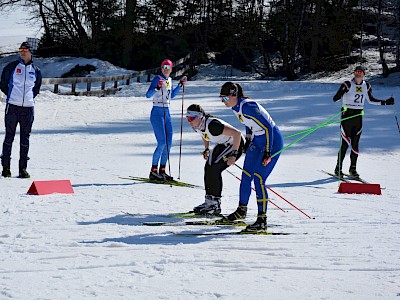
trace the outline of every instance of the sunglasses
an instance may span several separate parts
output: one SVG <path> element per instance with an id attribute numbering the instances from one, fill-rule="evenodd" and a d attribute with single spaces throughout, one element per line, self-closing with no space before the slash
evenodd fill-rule
<path id="1" fill-rule="evenodd" d="M 189 122 L 193 122 L 197 117 L 193 116 L 186 116 L 187 121 Z"/>
<path id="2" fill-rule="evenodd" d="M 360 70 L 357 70 L 353 72 L 355 73 L 353 74 L 362 75 L 364 74 L 364 72 Z"/>
<path id="3" fill-rule="evenodd" d="M 186 116 L 186 118 L 188 122 L 193 122 L 196 118 L 200 118 L 204 115 L 200 112 L 196 111 L 187 111 Z"/>
<path id="4" fill-rule="evenodd" d="M 29 49 L 27 48 L 19 48 L 19 52 L 26 52 L 24 53 L 29 52 Z"/>
<path id="5" fill-rule="evenodd" d="M 222 95 L 221 94 L 220 99 L 222 102 L 225 102 L 229 101 L 229 96 L 231 95 L 224 96 L 226 95 Z"/>
<path id="6" fill-rule="evenodd" d="M 172 67 L 168 65 L 164 65 L 160 67 L 163 69 L 168 70 L 172 69 L 170 68 Z"/>

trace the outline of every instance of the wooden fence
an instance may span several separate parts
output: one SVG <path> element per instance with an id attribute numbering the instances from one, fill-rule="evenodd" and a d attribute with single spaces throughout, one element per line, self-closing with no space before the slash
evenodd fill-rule
<path id="1" fill-rule="evenodd" d="M 114 94 L 122 88 L 117 86 L 120 81 L 124 81 L 126 85 L 129 85 L 132 78 L 136 78 L 136 82 L 140 82 L 140 78 L 147 75 L 147 82 L 150 82 L 151 76 L 160 72 L 160 67 L 122 75 L 99 77 L 82 77 L 60 78 L 42 78 L 42 85 L 54 85 L 53 92 L 58 94 L 67 95 L 74 95 L 79 96 L 83 95 L 90 96 L 99 96 L 103 95 Z M 179 77 L 191 68 L 189 62 L 191 56 L 189 55 L 174 62 L 174 69 L 177 69 L 170 75 L 173 77 Z M 71 92 L 59 92 L 59 84 L 71 84 Z M 76 85 L 81 83 L 86 83 L 86 91 L 76 91 Z M 100 90 L 92 90 L 92 83 L 101 83 Z M 110 81 L 113 85 L 110 87 L 106 88 L 106 83 Z"/>

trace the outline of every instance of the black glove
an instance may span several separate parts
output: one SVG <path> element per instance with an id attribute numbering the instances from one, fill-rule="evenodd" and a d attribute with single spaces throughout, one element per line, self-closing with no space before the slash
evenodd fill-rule
<path id="1" fill-rule="evenodd" d="M 395 98 L 391 97 L 389 98 L 385 101 L 385 105 L 394 105 L 394 99 Z"/>
<path id="2" fill-rule="evenodd" d="M 225 156 L 228 158 L 229 157 L 235 157 L 236 158 L 237 157 L 239 153 L 238 150 L 233 150 Z"/>
<path id="3" fill-rule="evenodd" d="M 182 87 L 184 86 L 184 85 L 187 81 L 187 77 L 185 76 L 183 76 L 179 82 L 179 84 L 178 85 Z"/>
<path id="4" fill-rule="evenodd" d="M 266 166 L 268 162 L 268 159 L 271 158 L 271 152 L 267 150 L 265 150 L 263 155 L 262 162 L 263 165 Z"/>
<path id="5" fill-rule="evenodd" d="M 241 152 L 246 153 L 248 149 L 251 142 L 251 138 L 247 138 L 246 136 L 245 141 L 245 143 L 243 147 L 243 151 Z"/>
<path id="6" fill-rule="evenodd" d="M 210 151 L 207 147 L 204 151 L 200 152 L 203 156 L 204 159 L 208 158 L 208 157 L 210 153 Z"/>

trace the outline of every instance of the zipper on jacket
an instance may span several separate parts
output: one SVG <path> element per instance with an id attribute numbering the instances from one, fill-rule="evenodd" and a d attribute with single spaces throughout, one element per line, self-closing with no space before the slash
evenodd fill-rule
<path id="1" fill-rule="evenodd" d="M 25 90 L 26 84 L 26 66 L 24 62 L 25 71 L 23 72 L 25 72 L 24 77 L 24 83 L 23 94 L 23 98 L 22 107 L 24 107 Z"/>

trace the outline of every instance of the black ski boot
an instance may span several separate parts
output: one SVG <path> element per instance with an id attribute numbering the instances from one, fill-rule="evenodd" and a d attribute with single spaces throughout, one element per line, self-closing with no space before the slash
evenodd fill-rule
<path id="1" fill-rule="evenodd" d="M 355 166 L 351 166 L 349 170 L 349 175 L 353 177 L 359 178 L 360 176 L 358 172 L 357 173 L 356 168 Z"/>
<path id="2" fill-rule="evenodd" d="M 341 169 L 339 171 L 339 167 L 337 165 L 334 172 L 335 175 L 341 177 L 342 179 L 344 175 Z"/>
<path id="3" fill-rule="evenodd" d="M 162 180 L 169 181 L 174 181 L 173 177 L 171 176 L 170 176 L 164 172 L 165 173 L 160 172 L 159 175 L 160 176 L 164 179 Z"/>
<path id="4" fill-rule="evenodd" d="M 151 180 L 160 181 L 165 181 L 164 177 L 160 175 L 157 171 L 157 166 L 153 166 L 151 169 L 149 176 L 150 181 Z"/>
<path id="5" fill-rule="evenodd" d="M 174 180 L 173 177 L 167 174 L 166 173 L 165 166 L 160 166 L 159 173 L 159 175 L 163 177 L 164 179 L 164 180 L 168 181 L 172 181 Z"/>
<path id="6" fill-rule="evenodd" d="M 247 214 L 247 206 L 243 205 L 239 205 L 235 212 L 234 212 L 227 216 L 224 216 L 220 219 L 215 221 L 215 224 L 220 225 L 229 225 L 241 222 L 244 222 L 242 221 L 238 221 L 245 219 Z"/>
<path id="7" fill-rule="evenodd" d="M 260 232 L 265 232 L 267 228 L 267 218 L 265 213 L 258 213 L 257 219 L 255 223 L 251 225 L 249 225 L 242 231 L 245 232 L 255 233 Z"/>
<path id="8" fill-rule="evenodd" d="M 3 168 L 2 173 L 1 173 L 3 177 L 11 177 L 12 175 L 11 176 L 10 166 L 3 166 Z"/>
<path id="9" fill-rule="evenodd" d="M 230 221 L 242 220 L 246 218 L 247 212 L 247 206 L 241 205 L 239 205 L 235 212 L 232 213 L 225 218 Z"/>
<path id="10" fill-rule="evenodd" d="M 27 179 L 25 178 L 30 178 L 30 174 L 27 172 L 25 168 L 24 169 L 20 169 L 19 172 L 19 178 L 23 178 Z"/>

